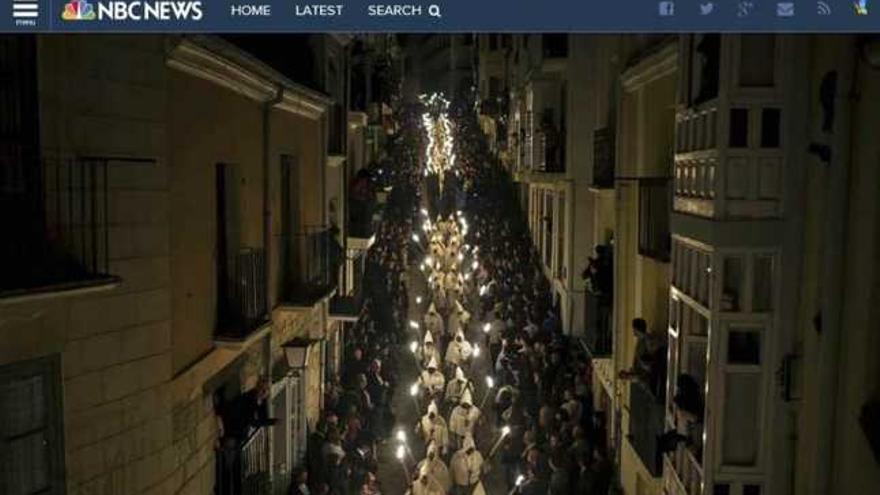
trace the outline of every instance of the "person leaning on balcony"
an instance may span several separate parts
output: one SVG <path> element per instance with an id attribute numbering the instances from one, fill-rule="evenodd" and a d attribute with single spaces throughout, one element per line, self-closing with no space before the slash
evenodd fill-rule
<path id="1" fill-rule="evenodd" d="M 666 356 L 664 339 L 653 333 L 648 332 L 646 320 L 636 317 L 632 322 L 632 328 L 637 341 L 632 367 L 619 373 L 620 379 L 633 379 L 641 381 L 648 386 L 655 397 L 660 398 L 663 393 L 663 379 L 662 375 L 665 370 L 665 362 Z"/>

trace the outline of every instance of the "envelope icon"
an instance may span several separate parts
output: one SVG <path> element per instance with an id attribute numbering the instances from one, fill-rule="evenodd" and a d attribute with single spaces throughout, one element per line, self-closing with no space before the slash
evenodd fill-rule
<path id="1" fill-rule="evenodd" d="M 795 15 L 795 4 L 792 2 L 778 2 L 777 5 L 777 16 L 782 17 L 791 17 Z"/>

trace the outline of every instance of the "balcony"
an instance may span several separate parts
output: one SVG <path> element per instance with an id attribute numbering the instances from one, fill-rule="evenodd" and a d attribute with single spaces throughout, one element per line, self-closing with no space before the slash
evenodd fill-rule
<path id="1" fill-rule="evenodd" d="M 584 339 L 592 358 L 609 356 L 612 351 L 613 338 L 612 333 L 612 295 L 599 292 L 589 288 L 585 293 L 585 326 Z"/>
<path id="2" fill-rule="evenodd" d="M 217 471 L 215 493 L 222 495 L 257 495 L 270 493 L 271 483 L 269 461 L 269 447 L 268 428 L 260 427 L 252 430 L 249 436 L 239 445 L 225 446 L 217 451 Z"/>
<path id="3" fill-rule="evenodd" d="M 24 297 L 36 293 L 69 291 L 115 284 L 119 280 L 109 275 L 108 158 L 48 158 L 13 144 L 4 147 L 0 161 L 0 217 L 6 234 L 0 238 L 0 298 Z"/>
<path id="4" fill-rule="evenodd" d="M 672 474 L 675 481 L 678 486 L 677 492 L 682 492 L 688 495 L 702 495 L 703 481 L 703 470 L 694 453 L 691 449 L 683 445 L 679 444 L 675 452 L 665 455 L 665 467 L 667 472 Z"/>
<path id="5" fill-rule="evenodd" d="M 630 381 L 629 430 L 628 440 L 646 468 L 655 477 L 660 477 L 662 473 L 662 457 L 659 447 L 659 437 L 663 434 L 664 422 L 664 408 L 662 403 L 651 391 L 647 385 L 640 381 Z"/>
<path id="6" fill-rule="evenodd" d="M 613 129 L 605 127 L 594 131 L 593 142 L 593 171 L 592 184 L 594 188 L 603 189 L 613 188 L 615 176 L 615 135 Z"/>
<path id="7" fill-rule="evenodd" d="M 339 267 L 344 260 L 344 251 L 337 241 L 333 232 L 325 226 L 309 226 L 294 234 L 282 236 L 280 249 L 283 268 L 281 298 L 284 303 L 296 306 L 310 306 L 327 296 L 337 288 Z"/>
<path id="8" fill-rule="evenodd" d="M 218 314 L 216 333 L 217 340 L 226 340 L 239 341 L 245 339 L 269 321 L 267 307 L 265 261 L 265 250 L 261 248 L 244 248 L 221 266 L 219 275 Z"/>
<path id="9" fill-rule="evenodd" d="M 548 173 L 565 173 L 565 147 L 563 143 L 564 133 L 555 128 L 551 127 L 536 132 L 535 135 L 537 146 L 535 146 L 535 170 L 539 172 Z"/>

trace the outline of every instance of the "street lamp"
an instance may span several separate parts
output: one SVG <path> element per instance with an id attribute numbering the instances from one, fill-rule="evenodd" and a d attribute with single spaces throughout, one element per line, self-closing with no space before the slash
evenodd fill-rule
<path id="1" fill-rule="evenodd" d="M 313 339 L 295 338 L 282 345 L 288 366 L 292 369 L 302 369 L 307 366 L 310 355 L 311 346 L 318 340 Z"/>

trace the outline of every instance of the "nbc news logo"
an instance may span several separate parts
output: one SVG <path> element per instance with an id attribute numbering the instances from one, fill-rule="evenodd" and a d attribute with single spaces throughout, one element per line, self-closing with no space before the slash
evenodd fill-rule
<path id="1" fill-rule="evenodd" d="M 12 0 L 12 17 L 16 26 L 35 27 L 37 26 L 37 20 L 39 16 L 39 0 Z"/>

